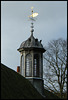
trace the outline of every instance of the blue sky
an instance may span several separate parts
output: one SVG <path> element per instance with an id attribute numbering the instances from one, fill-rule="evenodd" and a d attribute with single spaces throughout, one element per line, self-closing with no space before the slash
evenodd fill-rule
<path id="1" fill-rule="evenodd" d="M 34 23 L 34 37 L 40 39 L 38 40 L 42 40 L 42 43 L 44 47 L 48 45 L 46 44 L 51 40 L 60 38 L 67 39 L 67 1 L 1 1 L 1 62 L 6 65 L 12 69 L 16 71 L 18 65 L 20 65 L 20 54 L 17 50 L 22 42 L 24 41 L 31 35 L 30 30 L 31 23 L 32 22 L 28 21 L 28 16 L 31 15 L 31 8 L 32 6 L 34 7 L 33 11 L 39 13 L 38 17 L 37 15 L 37 19 Z"/>

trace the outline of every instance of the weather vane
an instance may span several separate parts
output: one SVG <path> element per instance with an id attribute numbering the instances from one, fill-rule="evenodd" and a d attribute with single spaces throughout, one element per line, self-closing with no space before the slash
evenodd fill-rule
<path id="1" fill-rule="evenodd" d="M 29 20 L 33 21 L 31 23 L 31 30 L 32 36 L 34 31 L 33 27 L 34 29 L 33 22 L 34 21 L 36 21 L 35 17 L 38 16 L 38 13 L 33 13 L 33 8 L 35 7 L 31 7 L 31 11 L 32 9 L 31 13 L 32 13 L 29 17 L 28 15 L 29 19 Z"/>

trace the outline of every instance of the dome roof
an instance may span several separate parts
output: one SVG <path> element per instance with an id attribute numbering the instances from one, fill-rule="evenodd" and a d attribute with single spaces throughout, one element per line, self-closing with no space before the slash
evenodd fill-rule
<path id="1" fill-rule="evenodd" d="M 31 35 L 26 41 L 22 42 L 19 49 L 17 50 L 19 51 L 23 49 L 33 48 L 37 48 L 44 49 L 42 44 L 41 43 L 42 40 L 38 41 L 38 39 L 36 37 L 35 39 L 32 33 Z"/>

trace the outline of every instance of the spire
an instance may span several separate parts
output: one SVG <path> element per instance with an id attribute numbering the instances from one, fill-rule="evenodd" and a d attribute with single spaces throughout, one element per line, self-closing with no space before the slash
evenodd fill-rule
<path id="1" fill-rule="evenodd" d="M 33 8 L 35 7 L 31 7 L 31 11 L 32 15 L 29 16 L 29 18 L 31 21 L 31 36 L 33 36 L 34 29 L 32 28 L 34 28 L 33 23 L 34 25 L 33 21 L 37 20 L 33 18 L 35 17 L 39 14 L 37 13 L 33 13 Z"/>

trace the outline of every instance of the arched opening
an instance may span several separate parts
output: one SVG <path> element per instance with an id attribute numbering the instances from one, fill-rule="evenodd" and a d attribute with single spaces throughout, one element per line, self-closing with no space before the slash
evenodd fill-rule
<path id="1" fill-rule="evenodd" d="M 24 56 L 22 54 L 22 67 L 21 72 L 24 77 Z"/>
<path id="2" fill-rule="evenodd" d="M 36 54 L 34 56 L 34 75 L 35 77 L 39 77 L 39 56 L 40 55 Z"/>
<path id="3" fill-rule="evenodd" d="M 32 76 L 32 58 L 31 54 L 27 54 L 26 57 L 26 69 L 25 67 L 26 72 L 27 73 L 25 73 L 27 77 Z"/>

